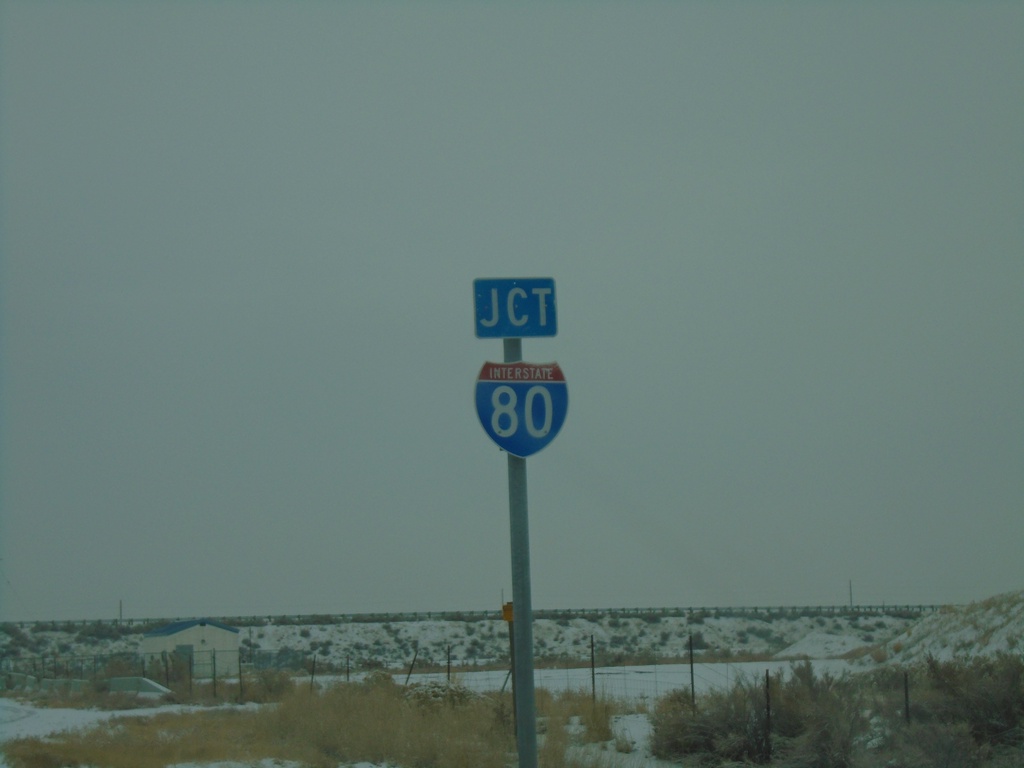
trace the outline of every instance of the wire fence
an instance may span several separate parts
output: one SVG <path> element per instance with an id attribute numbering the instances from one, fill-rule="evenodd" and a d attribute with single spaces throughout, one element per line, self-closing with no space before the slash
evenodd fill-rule
<path id="1" fill-rule="evenodd" d="M 467 646 L 472 654 L 474 642 L 478 650 L 473 658 L 453 659 L 451 644 L 444 660 L 444 644 L 421 647 L 404 663 L 393 647 L 384 655 L 373 656 L 375 650 L 383 654 L 385 643 L 352 647 L 356 656 L 339 654 L 339 650 L 317 654 L 332 643 L 322 641 L 301 649 L 282 647 L 270 650 L 257 647 L 252 638 L 253 629 L 271 623 L 282 626 L 339 624 L 346 621 L 382 623 L 428 619 L 478 621 L 499 619 L 493 612 L 455 612 L 451 613 L 378 614 L 253 617 L 225 621 L 250 629 L 239 649 L 152 653 L 128 652 L 100 654 L 54 653 L 26 656 L 29 635 L 15 625 L 4 624 L 2 628 L 15 642 L 0 661 L 0 683 L 9 688 L 55 685 L 64 680 L 66 685 L 104 687 L 110 679 L 142 677 L 170 686 L 173 682 L 226 679 L 272 671 L 284 671 L 311 679 L 359 679 L 369 671 L 405 668 L 406 679 L 415 672 L 418 679 L 436 679 L 440 668 L 450 680 L 453 668 L 465 685 L 482 690 L 499 690 L 508 685 L 509 653 L 487 647 L 475 640 Z M 648 651 L 644 659 L 615 647 L 623 641 L 615 636 L 599 642 L 596 655 L 592 635 L 589 659 L 581 647 L 579 658 L 538 658 L 537 685 L 558 690 L 586 688 L 594 692 L 632 699 L 652 699 L 685 685 L 698 692 L 723 685 L 752 670 L 740 662 L 699 663 L 680 672 L 679 656 L 661 661 Z M 936 610 L 936 606 L 819 606 L 763 608 L 646 608 L 561 611 L 537 610 L 534 618 L 554 620 L 566 627 L 570 618 L 648 618 L 657 621 L 666 616 L 685 616 L 688 623 L 700 625 L 705 618 L 740 617 L 769 619 L 830 615 L 862 617 L 871 615 L 914 616 Z M 92 622 L 78 636 L 99 643 L 108 631 L 112 640 L 141 630 Z M 758 673 L 790 662 L 755 662 Z M 701 641 L 699 632 L 690 634 L 692 648 L 702 649 Z M 42 625 L 42 630 L 71 630 L 74 626 Z M 162 621 L 146 621 L 144 626 L 160 625 Z"/>
<path id="2" fill-rule="evenodd" d="M 341 682 L 360 682 L 370 674 L 389 674 L 398 684 L 457 684 L 480 694 L 511 689 L 511 668 L 508 662 L 493 663 L 480 670 L 477 661 L 448 658 L 440 670 L 422 671 L 415 656 L 403 670 L 377 663 L 332 662 L 289 649 L 276 651 L 244 650 L 101 654 L 82 656 L 41 656 L 0 659 L 0 680 L 7 689 L 35 689 L 112 690 L 112 682 L 141 677 L 169 688 L 191 687 L 197 683 L 217 683 L 259 680 L 266 672 L 284 672 L 296 682 L 323 687 Z M 767 671 L 788 673 L 794 662 L 769 660 L 744 662 L 637 664 L 606 664 L 593 657 L 544 662 L 535 669 L 535 686 L 553 693 L 582 692 L 640 703 L 653 702 L 672 691 L 687 690 L 699 695 L 710 690 L 728 688 L 741 679 L 755 679 Z M 850 667 L 843 660 L 812 661 L 815 670 L 839 674 Z"/>
<path id="3" fill-rule="evenodd" d="M 567 666 L 559 668 L 545 667 L 534 670 L 535 686 L 555 694 L 566 692 L 582 692 L 593 696 L 626 700 L 637 704 L 652 703 L 672 692 L 692 693 L 696 697 L 713 690 L 727 690 L 740 681 L 753 683 L 762 678 L 767 670 L 773 676 L 780 672 L 785 677 L 791 672 L 794 662 L 769 660 L 756 662 L 695 663 L 692 667 L 688 664 L 632 665 L 593 667 Z M 456 683 L 477 693 L 485 693 L 507 689 L 511 684 L 511 670 L 488 670 L 484 671 L 462 671 L 449 675 L 445 673 L 430 673 L 395 676 L 402 683 Z M 839 675 L 850 668 L 844 660 L 821 660 L 809 662 L 817 674 Z"/>
<path id="4" fill-rule="evenodd" d="M 136 677 L 147 678 L 158 682 L 189 677 L 196 679 L 237 676 L 244 665 L 242 652 L 235 650 L 197 651 L 191 654 L 168 653 L 146 654 L 128 652 L 122 653 L 86 655 L 9 657 L 0 660 L 0 671 L 8 687 L 16 687 L 10 682 L 19 678 L 30 678 L 22 684 L 32 685 L 32 681 L 101 681 L 115 678 Z"/>

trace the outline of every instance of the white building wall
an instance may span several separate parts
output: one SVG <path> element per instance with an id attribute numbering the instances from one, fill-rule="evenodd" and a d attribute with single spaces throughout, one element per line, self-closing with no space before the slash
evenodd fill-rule
<path id="1" fill-rule="evenodd" d="M 192 673 L 194 678 L 209 678 L 213 676 L 239 675 L 239 634 L 210 624 L 196 624 L 170 635 L 157 635 L 143 638 L 141 652 L 147 663 L 162 661 L 164 654 L 173 654 L 180 646 L 191 646 L 193 657 Z"/>

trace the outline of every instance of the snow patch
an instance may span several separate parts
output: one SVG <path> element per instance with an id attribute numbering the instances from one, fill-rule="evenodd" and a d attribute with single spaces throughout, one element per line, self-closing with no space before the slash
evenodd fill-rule
<path id="1" fill-rule="evenodd" d="M 826 633 L 812 632 L 776 654 L 776 658 L 797 658 L 820 659 L 839 658 L 853 651 L 863 648 L 867 645 L 862 638 L 849 635 L 834 635 Z"/>

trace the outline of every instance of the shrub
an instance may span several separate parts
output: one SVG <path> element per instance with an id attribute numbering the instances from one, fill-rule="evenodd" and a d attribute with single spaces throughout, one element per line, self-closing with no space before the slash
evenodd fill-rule
<path id="1" fill-rule="evenodd" d="M 652 752 L 660 758 L 676 760 L 691 756 L 699 756 L 701 760 L 715 759 L 720 760 L 745 761 L 763 764 L 769 762 L 771 751 L 764 692 L 741 680 L 730 691 L 715 691 L 705 695 L 696 709 L 692 707 L 688 694 L 676 691 L 658 703 L 653 718 Z"/>
<path id="2" fill-rule="evenodd" d="M 687 693 L 675 692 L 658 703 L 653 720 L 652 750 L 658 757 L 676 760 L 695 755 L 703 761 L 728 760 L 766 764 L 775 756 L 784 757 L 799 765 L 839 768 L 850 766 L 856 737 L 863 729 L 860 697 L 852 694 L 852 687 L 846 678 L 818 677 L 809 663 L 794 666 L 787 680 L 779 672 L 769 680 L 770 714 L 763 682 L 740 679 L 731 690 L 710 692 L 701 697 L 695 709 Z"/>
<path id="3" fill-rule="evenodd" d="M 4 653 L 16 655 L 20 654 L 20 650 L 37 650 L 38 644 L 32 639 L 19 627 L 16 624 L 8 623 L 0 625 L 0 631 L 8 637 L 8 643 Z"/>
<path id="4" fill-rule="evenodd" d="M 896 732 L 890 741 L 887 751 L 891 765 L 912 768 L 931 766 L 942 766 L 950 768 L 975 768 L 985 765 L 984 755 L 974 742 L 964 724 L 948 725 L 931 723 L 929 724 L 914 724 L 907 728 Z"/>
<path id="5" fill-rule="evenodd" d="M 279 701 L 295 689 L 295 679 L 288 673 L 283 671 L 268 669 L 257 672 L 247 687 L 247 699 L 253 701 Z"/>
<path id="6" fill-rule="evenodd" d="M 992 658 L 982 657 L 966 663 L 948 661 L 940 662 L 931 657 L 926 660 L 926 679 L 932 690 L 926 694 L 917 714 L 921 718 L 947 724 L 963 723 L 977 744 L 1024 745 L 1024 660 L 1006 653 Z"/>
<path id="7" fill-rule="evenodd" d="M 404 687 L 403 694 L 406 699 L 421 705 L 438 705 L 459 706 L 481 699 L 482 695 L 477 693 L 466 687 L 457 683 L 443 682 L 427 682 L 423 683 L 414 683 Z"/>
<path id="8" fill-rule="evenodd" d="M 95 644 L 101 641 L 107 641 L 119 639 L 125 635 L 135 633 L 127 628 L 112 622 L 95 621 L 80 628 L 76 634 L 76 639 L 80 642 L 84 643 Z"/>
<path id="9" fill-rule="evenodd" d="M 809 662 L 794 666 L 787 680 L 779 673 L 770 680 L 771 706 L 770 733 L 763 686 L 741 681 L 731 690 L 710 693 L 699 698 L 695 709 L 684 692 L 673 693 L 656 703 L 652 747 L 658 757 L 676 760 L 695 758 L 700 762 L 717 765 L 725 761 L 763 762 L 769 758 L 780 765 L 808 768 L 851 768 L 855 766 L 890 766 L 894 768 L 966 768 L 1015 765 L 1024 746 L 1024 660 L 1008 654 L 975 660 L 942 662 L 932 659 L 908 672 L 911 676 L 911 724 L 906 723 L 904 705 L 904 670 L 887 666 L 869 674 L 836 678 L 816 675 Z"/>
<path id="10" fill-rule="evenodd" d="M 888 655 L 885 650 L 885 649 L 879 646 L 875 646 L 870 651 L 870 656 L 875 663 L 883 663 L 888 659 Z"/>

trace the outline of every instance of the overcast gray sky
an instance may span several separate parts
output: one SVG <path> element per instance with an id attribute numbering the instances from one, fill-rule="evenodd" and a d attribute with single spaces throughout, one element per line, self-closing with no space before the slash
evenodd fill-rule
<path id="1" fill-rule="evenodd" d="M 560 334 L 523 342 L 526 360 L 560 363 L 569 386 L 569 414 L 560 435 L 528 462 L 534 607 L 845 604 L 851 580 L 856 603 L 960 603 L 1024 587 L 1024 10 L 1021 2 L 293 3 L 4 2 L 0 3 L 0 619 L 98 618 L 135 617 L 496 608 L 511 595 L 506 459 L 479 425 L 472 392 L 482 362 L 502 359 L 502 342 L 474 337 L 472 283 L 475 277 L 554 277 Z"/>

